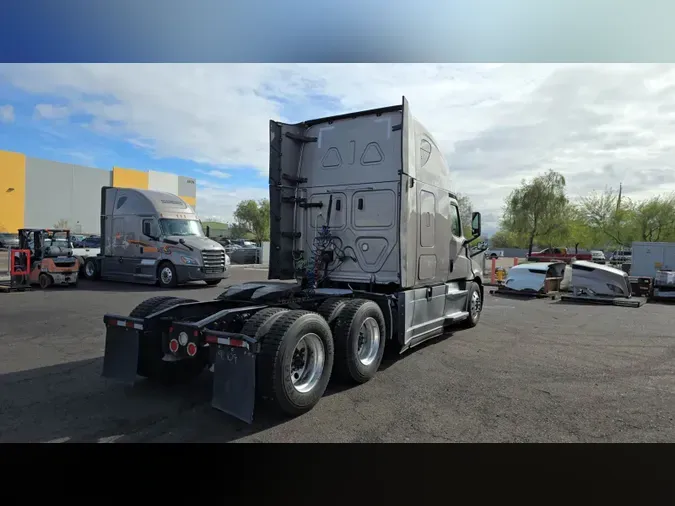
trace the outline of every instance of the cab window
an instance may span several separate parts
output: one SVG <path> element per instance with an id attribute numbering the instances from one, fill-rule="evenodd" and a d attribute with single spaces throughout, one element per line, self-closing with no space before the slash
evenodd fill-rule
<path id="1" fill-rule="evenodd" d="M 462 235 L 460 214 L 459 213 L 459 207 L 455 204 L 451 204 L 451 230 L 453 235 L 457 237 L 461 237 Z"/>

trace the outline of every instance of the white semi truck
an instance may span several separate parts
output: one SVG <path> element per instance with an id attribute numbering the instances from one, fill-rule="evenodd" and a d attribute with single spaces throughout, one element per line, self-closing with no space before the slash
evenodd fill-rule
<path id="1" fill-rule="evenodd" d="M 216 285 L 228 276 L 229 259 L 223 246 L 205 236 L 196 212 L 180 198 L 170 193 L 146 190 L 107 187 L 101 189 L 101 251 L 98 255 L 86 257 L 84 261 L 84 276 L 89 279 L 103 279 L 160 285 L 169 288 L 192 281 L 204 281 L 208 285 Z"/>
<path id="2" fill-rule="evenodd" d="M 293 124 L 270 121 L 270 166 L 271 248 L 268 281 L 232 285 L 214 300 L 201 302 L 173 297 L 152 297 L 125 315 L 106 314 L 103 319 L 107 329 L 103 376 L 133 382 L 138 375 L 162 382 L 189 381 L 208 367 L 213 373 L 213 407 L 251 423 L 256 401 L 267 401 L 291 417 L 309 411 L 321 398 L 332 375 L 354 385 L 371 380 L 379 367 L 386 347 L 399 352 L 437 336 L 452 326 L 473 327 L 478 323 L 483 305 L 483 282 L 469 255 L 469 244 L 481 235 L 480 213 L 473 213 L 471 231 L 462 230 L 457 198 L 453 192 L 449 167 L 430 132 L 414 119 L 405 97 L 400 105 Z"/>

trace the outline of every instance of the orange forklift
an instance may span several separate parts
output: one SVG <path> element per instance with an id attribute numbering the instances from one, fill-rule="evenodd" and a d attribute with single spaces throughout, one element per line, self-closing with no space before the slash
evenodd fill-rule
<path id="1" fill-rule="evenodd" d="M 47 288 L 53 285 L 76 286 L 78 282 L 79 263 L 78 259 L 74 257 L 70 235 L 70 231 L 65 229 L 19 229 L 19 250 L 30 250 L 29 272 L 27 281 L 31 285 L 39 284 L 42 289 Z"/>

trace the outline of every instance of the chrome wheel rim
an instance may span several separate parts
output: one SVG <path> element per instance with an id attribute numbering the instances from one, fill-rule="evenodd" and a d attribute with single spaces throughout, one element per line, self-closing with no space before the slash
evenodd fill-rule
<path id="1" fill-rule="evenodd" d="M 481 303 L 480 296 L 478 292 L 473 292 L 471 297 L 470 306 L 470 314 L 472 319 L 475 320 L 478 316 L 481 310 Z"/>
<path id="2" fill-rule="evenodd" d="M 94 273 L 94 267 L 92 263 L 90 262 L 89 262 L 85 264 L 85 272 L 87 276 L 92 277 L 93 277 Z"/>
<path id="3" fill-rule="evenodd" d="M 161 271 L 160 275 L 161 279 L 164 284 L 169 284 L 172 280 L 173 275 L 171 269 L 168 267 L 164 267 Z"/>
<path id="4" fill-rule="evenodd" d="M 368 366 L 374 362 L 377 356 L 380 345 L 381 336 L 379 326 L 375 318 L 369 317 L 364 320 L 360 329 L 357 344 L 357 348 L 356 352 L 357 358 L 361 364 Z"/>
<path id="5" fill-rule="evenodd" d="M 291 362 L 291 382 L 296 391 L 303 393 L 307 393 L 314 389 L 319 382 L 321 378 L 325 362 L 325 354 L 323 342 L 317 334 L 309 333 L 301 337 L 293 351 Z"/>

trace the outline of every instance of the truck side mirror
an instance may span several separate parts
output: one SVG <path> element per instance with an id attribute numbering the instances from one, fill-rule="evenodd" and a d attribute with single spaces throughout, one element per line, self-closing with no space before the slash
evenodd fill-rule
<path id="1" fill-rule="evenodd" d="M 478 212 L 473 212 L 472 215 L 471 223 L 472 235 L 474 237 L 480 237 L 481 233 L 481 214 Z"/>

